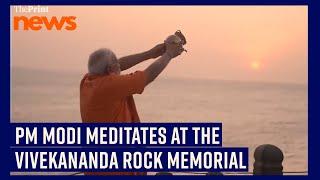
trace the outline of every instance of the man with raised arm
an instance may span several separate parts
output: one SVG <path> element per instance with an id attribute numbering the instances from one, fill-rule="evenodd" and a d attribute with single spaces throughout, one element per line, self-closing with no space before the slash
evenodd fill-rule
<path id="1" fill-rule="evenodd" d="M 138 54 L 128 56 L 118 59 L 112 51 L 108 49 L 100 49 L 92 53 L 89 58 L 88 67 L 88 73 L 83 78 L 80 85 L 80 106 L 82 121 L 85 122 L 99 122 L 103 123 L 116 122 L 124 123 L 139 122 L 139 119 L 132 94 L 141 94 L 146 86 L 154 80 L 164 69 L 172 59 L 181 54 L 183 50 L 181 45 L 172 43 L 174 44 L 160 44 L 148 51 Z M 128 74 L 121 75 L 120 72 L 148 59 L 154 58 L 160 56 L 159 58 L 143 71 L 138 71 Z"/>
<path id="2" fill-rule="evenodd" d="M 150 50 L 145 52 L 124 57 L 117 59 L 116 55 L 109 49 L 100 49 L 92 53 L 89 58 L 88 65 L 88 72 L 81 81 L 80 88 L 80 108 L 82 121 L 86 123 L 136 123 L 140 122 L 133 97 L 134 94 L 141 94 L 146 86 L 149 84 L 162 72 L 172 59 L 178 56 L 182 53 L 183 49 L 182 45 L 178 43 L 164 43 L 156 46 Z M 146 60 L 159 57 L 159 58 L 144 70 L 135 72 L 130 74 L 120 74 L 121 71 L 128 69 L 137 64 Z M 115 172 L 111 173 L 84 173 L 87 175 L 140 175 L 145 174 L 130 172 L 126 173 L 120 172 Z"/>

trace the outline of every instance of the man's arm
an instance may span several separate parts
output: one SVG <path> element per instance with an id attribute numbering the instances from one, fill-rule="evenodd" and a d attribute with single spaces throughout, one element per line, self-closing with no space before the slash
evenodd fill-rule
<path id="1" fill-rule="evenodd" d="M 176 57 L 182 53 L 183 51 L 183 49 L 181 45 L 177 44 L 166 44 L 166 52 L 158 59 L 149 66 L 144 72 L 145 72 L 147 77 L 146 84 L 148 84 L 152 82 L 164 69 L 167 66 L 171 59 Z"/>
<path id="2" fill-rule="evenodd" d="M 172 58 L 167 54 L 165 54 L 162 56 L 150 65 L 144 72 L 145 72 L 147 77 L 146 84 L 148 84 L 152 82 L 164 69 L 168 64 Z"/>
<path id="3" fill-rule="evenodd" d="M 158 45 L 151 49 L 151 50 L 141 53 L 136 54 L 123 57 L 119 59 L 119 62 L 121 71 L 128 69 L 146 60 L 153 58 L 155 58 L 161 55 L 165 52 L 165 45 L 163 44 L 158 44 Z"/>
<path id="4" fill-rule="evenodd" d="M 148 59 L 150 59 L 149 56 L 150 55 L 146 52 L 144 52 L 142 53 L 136 54 L 123 57 L 119 59 L 119 62 L 121 71 L 128 69 L 135 65 Z"/>

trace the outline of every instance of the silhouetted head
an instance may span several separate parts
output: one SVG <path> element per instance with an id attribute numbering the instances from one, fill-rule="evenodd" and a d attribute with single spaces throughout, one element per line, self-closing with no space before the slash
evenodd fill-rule
<path id="1" fill-rule="evenodd" d="M 89 74 L 101 75 L 106 74 L 120 74 L 121 70 L 120 69 L 120 65 L 115 54 L 109 49 L 105 48 L 101 48 L 93 52 L 89 57 L 88 66 L 88 70 Z"/>

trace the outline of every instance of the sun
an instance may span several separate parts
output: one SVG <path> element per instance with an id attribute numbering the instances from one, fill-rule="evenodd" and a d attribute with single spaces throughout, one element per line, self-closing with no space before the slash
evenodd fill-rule
<path id="1" fill-rule="evenodd" d="M 261 66 L 260 62 L 256 61 L 253 61 L 253 63 L 252 61 L 250 65 L 251 69 L 255 70 L 259 70 L 261 67 Z"/>

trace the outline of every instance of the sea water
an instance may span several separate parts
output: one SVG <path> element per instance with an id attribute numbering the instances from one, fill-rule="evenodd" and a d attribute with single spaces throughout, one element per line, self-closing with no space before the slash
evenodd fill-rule
<path id="1" fill-rule="evenodd" d="M 284 171 L 307 171 L 308 129 L 308 103 L 307 84 L 269 83 L 196 79 L 168 78 L 161 77 L 146 87 L 142 95 L 135 95 L 136 105 L 142 122 L 223 122 L 223 146 L 230 147 L 249 147 L 249 168 L 252 172 L 254 159 L 253 154 L 255 148 L 262 144 L 273 144 L 279 147 L 284 152 Z M 82 75 L 77 73 L 50 72 L 20 68 L 13 68 L 12 73 L 11 122 L 80 122 L 79 85 Z"/>

